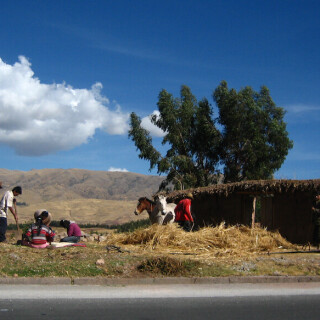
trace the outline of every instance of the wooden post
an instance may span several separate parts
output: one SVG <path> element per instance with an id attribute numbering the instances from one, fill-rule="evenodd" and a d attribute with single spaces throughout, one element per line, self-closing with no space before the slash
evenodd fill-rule
<path id="1" fill-rule="evenodd" d="M 255 218 L 256 202 L 256 196 L 254 196 L 253 201 L 252 217 L 252 222 L 251 227 L 254 228 L 255 226 Z"/>

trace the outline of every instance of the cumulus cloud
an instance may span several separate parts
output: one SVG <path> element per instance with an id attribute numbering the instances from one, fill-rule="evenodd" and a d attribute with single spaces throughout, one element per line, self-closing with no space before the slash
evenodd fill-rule
<path id="1" fill-rule="evenodd" d="M 128 170 L 124 168 L 123 169 L 119 168 L 111 167 L 107 170 L 110 172 L 130 172 Z"/>
<path id="2" fill-rule="evenodd" d="M 159 137 L 163 137 L 165 134 L 165 132 L 163 131 L 151 122 L 151 118 L 154 114 L 155 115 L 158 117 L 159 117 L 160 113 L 158 110 L 154 110 L 152 114 L 148 116 L 143 118 L 141 121 L 141 126 L 148 131 L 149 131 L 152 136 Z"/>
<path id="3" fill-rule="evenodd" d="M 98 129 L 103 130 L 109 134 L 126 134 L 128 129 L 128 121 L 129 115 L 121 112 L 120 106 L 116 106 L 115 110 L 111 110 L 109 100 L 101 94 L 102 84 L 97 82 L 89 89 L 76 89 L 64 83 L 60 84 L 45 84 L 35 77 L 29 61 L 21 55 L 19 61 L 12 65 L 7 64 L 0 59 L 0 144 L 6 144 L 13 148 L 19 155 L 36 156 L 54 153 L 58 151 L 71 149 L 89 141 Z"/>

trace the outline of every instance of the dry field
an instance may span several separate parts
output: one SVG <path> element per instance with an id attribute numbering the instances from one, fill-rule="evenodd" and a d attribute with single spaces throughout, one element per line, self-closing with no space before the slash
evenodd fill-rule
<path id="1" fill-rule="evenodd" d="M 39 209 L 45 209 L 52 213 L 53 219 L 54 220 L 68 219 L 77 221 L 79 223 L 106 224 L 110 225 L 115 224 L 121 224 L 130 221 L 136 221 L 134 220 L 149 218 L 146 212 L 139 217 L 133 215 L 138 201 L 124 201 L 95 199 L 74 199 L 74 200 L 40 202 L 39 202 L 26 206 L 18 206 L 19 221 L 22 223 L 32 221 L 34 212 Z M 8 219 L 8 223 L 15 223 L 13 217 L 9 212 Z"/>

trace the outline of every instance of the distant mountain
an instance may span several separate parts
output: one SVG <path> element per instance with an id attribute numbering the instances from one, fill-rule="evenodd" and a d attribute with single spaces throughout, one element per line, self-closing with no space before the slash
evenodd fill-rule
<path id="1" fill-rule="evenodd" d="M 151 195 L 157 191 L 160 184 L 164 178 L 157 176 L 151 176 L 127 172 L 117 172 L 95 171 L 76 169 L 51 169 L 33 170 L 25 172 L 23 171 L 13 171 L 4 169 L 0 169 L 0 180 L 6 190 L 18 185 L 22 186 L 23 190 L 23 194 L 32 195 L 32 198 L 43 201 L 68 200 L 83 198 L 88 199 L 123 200 L 135 200 L 142 195 Z"/>
<path id="2" fill-rule="evenodd" d="M 139 197 L 144 196 L 150 197 L 158 191 L 158 187 L 164 178 L 157 176 L 145 175 L 127 172 L 116 172 L 96 171 L 77 169 L 48 169 L 25 171 L 15 171 L 4 169 L 0 169 L 0 180 L 3 186 L 2 193 L 7 190 L 11 190 L 14 186 L 18 185 L 22 186 L 23 194 L 17 198 L 18 204 L 18 208 L 20 220 L 30 220 L 34 211 L 39 208 L 45 208 L 54 212 L 54 220 L 65 218 L 75 219 L 80 222 L 114 223 L 120 223 L 131 220 L 135 205 Z"/>

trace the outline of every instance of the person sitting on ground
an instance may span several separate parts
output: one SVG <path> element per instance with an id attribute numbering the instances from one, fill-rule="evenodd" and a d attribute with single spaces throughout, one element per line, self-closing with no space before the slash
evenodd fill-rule
<path id="1" fill-rule="evenodd" d="M 190 232 L 192 229 L 194 224 L 194 220 L 192 215 L 191 212 L 191 200 L 193 199 L 193 195 L 190 193 L 188 193 L 185 199 L 180 200 L 175 209 L 175 220 L 185 231 Z"/>
<path id="2" fill-rule="evenodd" d="M 81 230 L 79 226 L 74 222 L 76 221 L 65 220 L 61 220 L 59 225 L 67 229 L 67 232 L 68 236 L 61 239 L 60 242 L 69 242 L 78 243 L 80 240 L 81 234 Z"/>
<path id="3" fill-rule="evenodd" d="M 39 209 L 34 212 L 34 217 L 36 223 L 37 218 L 41 215 L 42 212 L 47 211 L 46 209 Z"/>
<path id="4" fill-rule="evenodd" d="M 50 213 L 45 210 L 37 210 L 34 215 L 36 222 L 32 224 L 23 237 L 22 245 L 29 246 L 35 248 L 45 248 L 50 245 L 50 243 L 54 240 L 55 232 L 49 227 L 52 218 Z"/>

